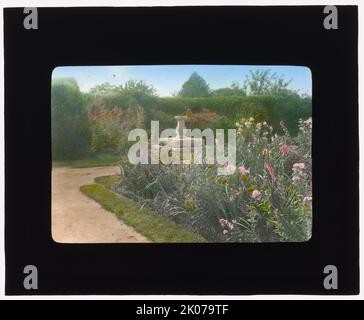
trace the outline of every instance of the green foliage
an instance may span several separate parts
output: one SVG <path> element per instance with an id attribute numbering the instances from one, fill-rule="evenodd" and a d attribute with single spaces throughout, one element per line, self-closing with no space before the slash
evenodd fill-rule
<path id="1" fill-rule="evenodd" d="M 224 88 L 220 88 L 212 91 L 211 95 L 214 96 L 227 96 L 225 97 L 232 96 L 246 96 L 246 92 L 245 88 L 241 88 L 237 82 L 233 82 L 230 87 Z"/>
<path id="2" fill-rule="evenodd" d="M 116 107 L 112 109 L 106 109 L 102 107 L 98 111 L 89 112 L 89 118 L 91 122 L 92 126 L 92 144 L 91 149 L 95 152 L 102 152 L 113 151 L 118 150 L 121 138 L 123 134 L 125 135 L 123 128 L 122 122 L 123 118 L 123 109 Z"/>
<path id="3" fill-rule="evenodd" d="M 86 155 L 89 151 L 91 140 L 91 134 L 90 125 L 85 107 L 85 100 L 76 82 L 72 79 L 60 79 L 52 82 L 51 114 L 52 120 L 52 156 L 54 160 L 74 159 Z"/>
<path id="4" fill-rule="evenodd" d="M 88 108 L 89 111 L 94 111 L 98 110 L 100 106 L 110 109 L 117 107 L 125 108 L 152 105 L 156 102 L 155 88 L 147 84 L 143 81 L 133 80 L 129 80 L 123 85 L 116 86 L 106 83 L 96 86 L 89 91 L 91 92 L 87 94 Z"/>
<path id="5" fill-rule="evenodd" d="M 165 218 L 157 215 L 149 210 L 140 208 L 137 204 L 130 200 L 113 192 L 113 191 L 100 184 L 92 184 L 81 186 L 80 190 L 85 194 L 99 203 L 105 209 L 115 214 L 120 219 L 128 225 L 132 226 L 135 230 L 150 240 L 157 243 L 174 242 L 182 242 L 189 243 L 206 242 L 206 240 L 200 236 Z"/>
<path id="6" fill-rule="evenodd" d="M 130 130 L 134 128 L 139 128 L 144 127 L 144 109 L 140 107 L 136 107 L 130 106 L 129 108 L 125 109 L 117 107 L 107 109 L 102 105 L 98 110 L 89 112 L 89 117 L 92 129 L 92 143 L 91 148 L 93 152 L 114 152 L 125 153 L 125 152 L 129 145 L 127 138 Z"/>
<path id="7" fill-rule="evenodd" d="M 251 187 L 259 192 L 259 196 L 255 199 L 250 198 L 245 216 L 234 215 L 231 219 L 235 219 L 238 223 L 240 230 L 245 230 L 245 234 L 254 241 L 264 242 L 269 241 L 306 241 L 311 238 L 312 218 L 312 160 L 311 155 L 312 133 L 312 119 L 300 120 L 298 134 L 294 137 L 290 135 L 284 123 L 281 122 L 282 135 L 273 134 L 271 127 L 265 123 L 256 123 L 254 119 L 241 119 L 237 126 L 238 130 L 237 157 L 238 163 L 250 169 L 249 178 L 246 182 L 244 191 Z"/>
<path id="8" fill-rule="evenodd" d="M 271 96 L 300 96 L 295 92 L 288 89 L 288 85 L 292 82 L 291 81 L 287 81 L 280 77 L 275 73 L 272 74 L 270 70 L 256 70 L 254 71 L 250 71 L 248 76 L 246 78 L 244 85 L 249 95 L 256 96 L 262 96 L 266 95 Z"/>
<path id="9" fill-rule="evenodd" d="M 57 166 L 67 166 L 75 168 L 100 167 L 98 166 L 111 166 L 118 165 L 120 161 L 120 154 L 117 152 L 109 152 L 107 153 L 93 153 L 81 159 L 66 160 L 58 161 L 54 161 L 52 165 Z"/>
<path id="10" fill-rule="evenodd" d="M 312 114 L 311 105 L 311 98 L 304 98 L 297 96 L 211 96 L 194 98 L 188 97 L 150 97 L 150 101 L 140 103 L 138 109 L 140 113 L 143 109 L 143 123 L 138 123 L 139 127 L 149 128 L 151 120 L 160 120 L 160 129 L 173 128 L 176 124 L 174 116 L 178 115 L 185 114 L 190 110 L 195 114 L 204 112 L 204 110 L 215 113 L 221 116 L 215 124 L 209 123 L 209 128 L 223 128 L 221 129 L 233 128 L 237 120 L 243 117 L 253 117 L 260 121 L 266 121 L 273 125 L 275 131 L 280 132 L 279 120 L 282 120 L 286 122 L 288 128 L 292 134 L 297 134 L 298 122 L 299 118 L 306 119 Z M 92 105 L 95 110 L 102 108 L 112 109 L 112 106 L 122 106 L 123 110 L 128 110 L 128 103 L 122 104 L 116 101 L 118 96 L 113 97 L 106 97 L 99 101 L 97 99 L 93 100 Z M 193 123 L 199 128 L 204 129 L 204 124 Z"/>
<path id="11" fill-rule="evenodd" d="M 114 92 L 116 93 L 118 88 L 117 86 L 113 85 L 112 86 L 109 82 L 105 82 L 107 83 L 104 83 L 97 85 L 94 87 L 90 89 L 90 94 L 93 95 L 99 95 L 103 96 L 111 94 Z"/>
<path id="12" fill-rule="evenodd" d="M 219 165 L 161 165 L 131 165 L 127 162 L 123 163 L 124 175 L 121 185 L 116 189 L 118 192 L 139 202 L 142 206 L 150 209 L 201 235 L 209 241 L 253 242 L 306 241 L 311 237 L 312 211 L 312 168 L 311 159 L 312 119 L 300 121 L 298 135 L 294 137 L 290 135 L 285 125 L 281 123 L 283 135 L 273 134 L 273 128 L 266 123 L 251 119 L 242 119 L 237 123 L 238 137 L 237 164 L 231 175 L 221 175 L 218 171 Z"/>
<path id="13" fill-rule="evenodd" d="M 184 97 L 205 97 L 209 95 L 210 93 L 209 85 L 207 83 L 202 77 L 195 72 L 193 72 L 190 77 L 182 86 L 182 88 L 179 92 L 179 96 Z"/>
<path id="14" fill-rule="evenodd" d="M 110 189 L 117 184 L 119 184 L 121 181 L 121 177 L 117 175 L 113 175 L 115 176 L 105 176 L 97 177 L 95 178 L 95 182 L 104 186 L 109 189 Z"/>
<path id="15" fill-rule="evenodd" d="M 272 125 L 275 131 L 281 132 L 279 122 L 283 120 L 292 134 L 297 134 L 298 126 L 298 122 L 299 118 L 306 119 L 312 115 L 311 98 L 303 98 L 296 96 L 280 96 L 276 97 L 270 96 L 215 96 L 213 97 L 196 98 L 178 97 L 164 97 L 159 98 L 156 104 L 145 109 L 146 113 L 146 120 L 145 124 L 149 126 L 151 120 L 158 120 L 158 118 L 152 117 L 156 115 L 156 109 L 160 113 L 165 113 L 164 119 L 168 119 L 168 115 L 178 115 L 185 114 L 189 109 L 194 113 L 199 113 L 208 110 L 224 117 L 214 125 L 211 125 L 212 128 L 219 128 L 226 129 L 235 127 L 235 122 L 244 117 L 246 118 L 253 117 L 259 121 L 265 121 Z M 166 121 L 167 127 L 175 127 L 175 122 L 174 117 L 169 117 L 170 122 Z"/>
<path id="16" fill-rule="evenodd" d="M 73 79 L 64 79 L 54 80 L 52 88 L 52 109 L 53 159 L 60 160 L 79 158 L 87 155 L 88 151 L 95 153 L 114 152 L 124 152 L 129 145 L 127 141 L 127 133 L 134 128 L 143 128 L 150 129 L 150 120 L 160 120 L 160 130 L 175 127 L 176 122 L 173 116 L 190 113 L 194 116 L 187 120 L 187 127 L 203 129 L 207 127 L 214 129 L 219 128 L 224 129 L 233 128 L 239 119 L 253 117 L 259 121 L 265 121 L 272 125 L 275 132 L 282 133 L 279 123 L 282 119 L 291 134 L 297 135 L 298 119 L 306 119 L 311 116 L 311 98 L 299 96 L 294 92 L 287 89 L 288 82 L 267 71 L 257 71 L 250 75 L 245 83 L 245 88 L 240 87 L 236 81 L 229 88 L 223 88 L 210 92 L 208 85 L 200 76 L 194 73 L 186 83 L 184 88 L 180 92 L 182 96 L 168 97 L 157 97 L 154 88 L 143 81 L 130 80 L 123 85 L 116 86 L 109 83 L 98 85 L 93 88 L 86 94 L 81 94 L 76 83 Z M 246 90 L 251 94 L 246 96 Z M 87 121 L 86 110 L 89 118 Z"/>

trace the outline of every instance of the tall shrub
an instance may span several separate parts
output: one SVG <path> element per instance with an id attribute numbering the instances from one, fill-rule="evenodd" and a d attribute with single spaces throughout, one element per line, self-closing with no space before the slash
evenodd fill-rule
<path id="1" fill-rule="evenodd" d="M 53 81 L 52 86 L 51 102 L 52 132 L 52 159 L 59 160 L 80 158 L 89 152 L 91 141 L 91 133 L 90 126 L 85 106 L 85 100 L 75 80 L 71 79 L 59 79 Z"/>
<path id="2" fill-rule="evenodd" d="M 213 97 L 202 97 L 198 98 L 180 97 L 162 97 L 158 98 L 158 104 L 148 108 L 148 116 L 153 115 L 153 110 L 157 109 L 165 113 L 172 115 L 184 114 L 190 109 L 193 113 L 200 113 L 206 110 L 224 116 L 226 120 L 225 124 L 221 123 L 217 123 L 217 125 L 222 125 L 221 128 L 232 128 L 237 120 L 244 117 L 246 118 L 253 117 L 258 121 L 265 121 L 272 125 L 275 131 L 280 131 L 279 121 L 283 120 L 292 134 L 297 134 L 299 119 L 306 119 L 312 115 L 312 103 L 311 98 L 302 98 L 298 96 L 281 96 L 277 97 L 271 96 L 231 96 L 227 97 L 221 96 L 215 96 Z"/>

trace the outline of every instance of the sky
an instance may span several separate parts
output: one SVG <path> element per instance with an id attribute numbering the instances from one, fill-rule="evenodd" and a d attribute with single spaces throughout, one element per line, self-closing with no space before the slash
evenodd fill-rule
<path id="1" fill-rule="evenodd" d="M 156 93 L 160 96 L 171 96 L 173 92 L 177 92 L 181 89 L 182 85 L 194 71 L 204 78 L 210 86 L 211 90 L 223 87 L 229 87 L 233 81 L 237 81 L 242 85 L 245 80 L 245 76 L 252 70 L 264 70 L 268 69 L 287 80 L 292 80 L 289 86 L 290 89 L 296 90 L 301 94 L 312 95 L 312 87 L 311 72 L 308 67 L 298 66 L 266 66 L 244 65 L 154 65 L 152 66 L 79 66 L 81 67 L 72 66 L 58 67 L 53 70 L 52 79 L 59 78 L 73 78 L 77 81 L 81 91 L 86 92 L 96 85 L 108 82 L 114 85 L 123 84 L 129 80 L 142 80 L 156 89 Z"/>

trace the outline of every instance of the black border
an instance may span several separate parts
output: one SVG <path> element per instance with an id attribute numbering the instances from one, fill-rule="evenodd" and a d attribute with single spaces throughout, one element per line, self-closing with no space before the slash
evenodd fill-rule
<path id="1" fill-rule="evenodd" d="M 6 167 L 5 198 L 6 295 L 45 294 L 359 294 L 358 125 L 358 11 L 356 6 L 338 6 L 339 30 L 327 30 L 323 28 L 323 6 L 284 6 L 248 7 L 81 8 L 38 8 L 39 30 L 24 30 L 23 25 L 23 8 L 4 8 L 5 90 L 5 163 Z M 313 165 L 314 203 L 313 236 L 310 241 L 302 243 L 255 244 L 57 244 L 51 239 L 50 222 L 51 155 L 50 126 L 50 87 L 52 70 L 57 66 L 72 65 L 121 65 L 155 64 L 227 64 L 298 65 L 310 67 L 313 78 Z M 39 272 L 39 290 L 28 291 L 23 288 L 23 267 L 29 264 L 37 265 Z M 324 266 L 330 264 L 337 266 L 339 273 L 339 289 L 327 291 L 323 288 Z"/>

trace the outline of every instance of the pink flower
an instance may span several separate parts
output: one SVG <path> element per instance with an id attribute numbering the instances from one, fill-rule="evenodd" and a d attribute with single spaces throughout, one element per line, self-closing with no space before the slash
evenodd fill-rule
<path id="1" fill-rule="evenodd" d="M 255 200 L 255 198 L 259 198 L 261 196 L 261 192 L 259 190 L 255 190 L 252 192 L 252 196 Z"/>
<path id="2" fill-rule="evenodd" d="M 225 219 L 221 218 L 220 220 L 219 218 L 219 222 L 221 226 L 223 226 L 227 224 L 229 222 Z"/>
<path id="3" fill-rule="evenodd" d="M 292 177 L 292 180 L 295 181 L 299 181 L 300 180 L 300 176 L 296 175 Z"/>
<path id="4" fill-rule="evenodd" d="M 240 173 L 244 175 L 245 174 L 250 174 L 250 169 L 245 168 L 244 166 L 241 166 L 237 169 L 239 169 Z"/>
<path id="5" fill-rule="evenodd" d="M 281 153 L 281 154 L 285 154 L 289 152 L 289 147 L 286 145 L 281 145 L 279 148 L 279 149 Z"/>
<path id="6" fill-rule="evenodd" d="M 293 163 L 293 168 L 296 169 L 302 170 L 305 169 L 305 164 L 303 163 L 295 163 L 294 165 Z"/>
<path id="7" fill-rule="evenodd" d="M 223 227 L 227 226 L 230 230 L 234 229 L 234 224 L 225 219 L 221 218 L 220 220 L 219 218 L 219 222 L 222 227 Z M 228 231 L 227 229 L 226 231 Z"/>
<path id="8" fill-rule="evenodd" d="M 223 231 L 224 236 L 225 235 L 229 232 L 229 231 L 225 229 Z"/>
<path id="9" fill-rule="evenodd" d="M 229 175 L 235 173 L 236 169 L 236 166 L 232 164 L 228 164 L 224 169 L 225 173 Z"/>
<path id="10" fill-rule="evenodd" d="M 313 201 L 312 200 L 312 196 L 306 196 L 303 198 L 303 202 L 305 203 Z"/>

